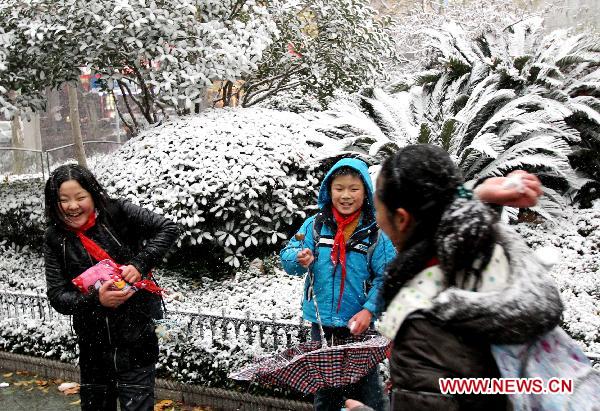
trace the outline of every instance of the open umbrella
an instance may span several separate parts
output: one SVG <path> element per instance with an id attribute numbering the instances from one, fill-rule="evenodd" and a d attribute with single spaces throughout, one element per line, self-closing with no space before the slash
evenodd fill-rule
<path id="1" fill-rule="evenodd" d="M 245 381 L 253 381 L 282 386 L 287 386 L 303 393 L 313 393 L 322 388 L 338 387 L 358 382 L 363 377 L 374 367 L 388 356 L 391 345 L 390 340 L 377 334 L 367 333 L 357 336 L 350 334 L 340 337 L 333 337 L 328 345 L 321 322 L 318 307 L 317 298 L 312 287 L 314 276 L 310 267 L 308 273 L 310 277 L 312 295 L 315 306 L 321 337 L 321 341 L 306 342 L 270 356 L 264 357 L 238 371 L 231 374 L 230 378 Z M 296 233 L 296 240 L 303 241 L 304 235 Z"/>
<path id="2" fill-rule="evenodd" d="M 336 387 L 356 383 L 389 354 L 390 342 L 387 338 L 381 336 L 363 335 L 351 342 L 345 344 L 322 347 L 320 342 L 306 342 L 271 356 L 265 357 L 250 365 L 230 375 L 232 379 L 247 381 L 254 381 L 281 386 L 286 386 L 306 394 L 313 393 L 322 388 Z"/>

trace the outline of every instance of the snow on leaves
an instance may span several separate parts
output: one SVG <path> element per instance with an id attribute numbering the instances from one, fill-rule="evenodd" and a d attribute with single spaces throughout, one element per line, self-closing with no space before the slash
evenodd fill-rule
<path id="1" fill-rule="evenodd" d="M 178 243 L 180 247 L 206 245 L 205 249 L 216 246 L 224 256 L 225 262 L 236 267 L 240 266 L 242 255 L 251 255 L 258 250 L 275 248 L 286 237 L 290 227 L 303 219 L 315 203 L 319 181 L 309 170 L 311 165 L 317 164 L 318 156 L 329 153 L 329 146 L 321 146 L 318 152 L 306 142 L 317 133 L 307 121 L 298 115 L 261 109 L 238 109 L 234 110 L 211 110 L 200 116 L 186 117 L 147 131 L 132 140 L 113 156 L 97 166 L 96 173 L 113 195 L 125 197 L 178 223 L 183 231 Z"/>
<path id="2" fill-rule="evenodd" d="M 19 78 L 11 85 L 13 90 L 21 89 L 24 81 L 31 83 L 35 77 L 35 87 L 27 89 L 28 94 L 76 78 L 80 67 L 84 66 L 99 74 L 106 90 L 112 90 L 114 81 L 140 110 L 145 120 L 151 124 L 157 122 L 158 114 L 167 106 L 183 111 L 189 110 L 204 97 L 204 91 L 215 80 L 235 80 L 255 69 L 263 54 L 278 31 L 266 8 L 254 0 L 214 0 L 202 2 L 187 0 L 145 1 L 103 0 L 92 2 L 80 0 L 35 0 L 15 1 L 9 0 L 4 10 L 5 23 L 19 32 L 20 42 L 15 44 L 13 55 L 23 51 L 22 63 L 29 57 L 34 65 L 30 70 L 14 66 Z M 31 106 L 32 101 L 24 100 L 22 105 Z M 46 80 L 40 79 L 40 69 L 45 75 Z M 133 92 L 126 87 L 138 89 Z"/>

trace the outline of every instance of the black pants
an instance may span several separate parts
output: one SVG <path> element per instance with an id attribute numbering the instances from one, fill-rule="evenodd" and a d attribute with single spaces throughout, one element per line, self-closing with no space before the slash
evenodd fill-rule
<path id="1" fill-rule="evenodd" d="M 116 368 L 115 360 L 109 362 L 103 352 L 95 352 L 96 356 L 91 352 L 86 352 L 91 348 L 80 345 L 81 354 L 80 359 L 81 383 L 80 393 L 81 401 L 81 410 L 86 411 L 117 411 L 117 398 L 120 402 L 121 411 L 152 411 L 154 407 L 155 364 L 137 368 L 121 370 Z"/>

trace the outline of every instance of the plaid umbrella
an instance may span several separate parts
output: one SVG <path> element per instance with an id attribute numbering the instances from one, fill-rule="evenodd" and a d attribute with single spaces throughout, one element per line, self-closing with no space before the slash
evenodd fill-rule
<path id="1" fill-rule="evenodd" d="M 356 383 L 374 367 L 388 356 L 391 345 L 387 338 L 376 335 L 364 335 L 356 337 L 352 336 L 345 344 L 322 347 L 321 342 L 309 342 L 301 344 L 271 356 L 265 357 L 250 365 L 230 375 L 232 379 L 247 381 L 257 381 L 269 384 L 290 387 L 305 394 L 313 393 L 322 388 L 336 387 Z"/>

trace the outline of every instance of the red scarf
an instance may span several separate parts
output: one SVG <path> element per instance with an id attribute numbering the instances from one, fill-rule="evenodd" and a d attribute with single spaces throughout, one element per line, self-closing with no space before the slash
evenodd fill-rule
<path id="1" fill-rule="evenodd" d="M 87 222 L 81 227 L 77 229 L 69 227 L 69 230 L 73 231 L 77 236 L 86 250 L 94 260 L 98 261 L 98 262 L 106 259 L 110 260 L 118 266 L 120 266 L 110 255 L 95 242 L 84 234 L 85 232 L 94 226 L 96 222 L 96 216 L 95 212 L 92 212 Z M 160 288 L 152 279 L 152 273 L 148 273 L 148 279 L 144 279 L 133 284 L 130 284 L 140 290 L 142 289 L 155 294 L 162 294 L 165 290 Z"/>
<path id="2" fill-rule="evenodd" d="M 334 207 L 332 207 L 334 217 L 337 224 L 337 231 L 334 238 L 334 242 L 331 254 L 331 258 L 334 265 L 340 262 L 342 274 L 341 279 L 340 292 L 338 301 L 337 312 L 339 312 L 341 305 L 344 290 L 346 274 L 346 241 L 344 235 L 344 228 L 357 219 L 360 215 L 362 210 L 360 209 L 350 215 L 345 217 Z"/>

